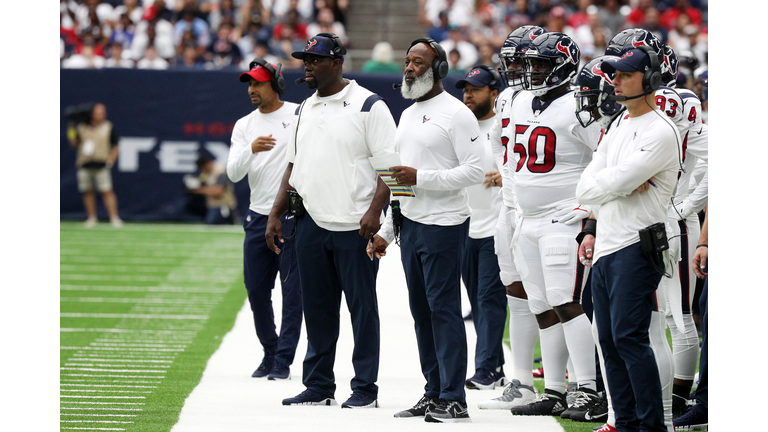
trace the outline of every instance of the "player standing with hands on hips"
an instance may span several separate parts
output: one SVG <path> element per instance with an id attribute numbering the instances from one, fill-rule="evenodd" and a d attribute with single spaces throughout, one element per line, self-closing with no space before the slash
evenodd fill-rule
<path id="1" fill-rule="evenodd" d="M 656 290 L 665 271 L 665 251 L 668 247 L 665 225 L 667 211 L 676 181 L 679 164 L 679 134 L 674 124 L 654 108 L 654 93 L 662 81 L 657 54 L 645 47 L 626 52 L 618 61 L 600 63 L 602 71 L 616 74 L 613 81 L 615 97 L 627 110 L 629 118 L 604 138 L 578 183 L 576 193 L 580 204 L 592 205 L 598 219 L 592 267 L 592 287 L 595 320 L 601 350 L 605 359 L 606 377 L 618 430 L 666 431 L 661 386 L 658 368 L 649 339 L 649 328 Z"/>
<path id="2" fill-rule="evenodd" d="M 417 100 L 401 116 L 394 142 L 403 165 L 390 168 L 399 184 L 412 186 L 416 197 L 403 198 L 400 232 L 401 258 L 408 287 L 410 308 L 414 321 L 422 372 L 426 380 L 424 396 L 411 408 L 397 413 L 395 417 L 424 417 L 427 422 L 469 422 L 464 384 L 467 367 L 467 347 L 465 327 L 461 309 L 461 258 L 468 234 L 470 210 L 465 187 L 482 183 L 484 176 L 482 161 L 484 150 L 477 120 L 471 110 L 444 90 L 442 81 L 449 68 L 445 52 L 433 39 L 424 38 L 413 41 L 405 57 L 405 70 L 401 90 L 404 98 Z M 380 235 L 375 236 L 368 253 L 380 256 L 395 238 L 393 211 L 389 211 Z"/>
<path id="3" fill-rule="evenodd" d="M 297 104 L 280 100 L 285 88 L 285 81 L 280 71 L 281 65 L 275 66 L 257 57 L 250 64 L 249 71 L 241 74 L 238 80 L 248 83 L 248 93 L 255 110 L 237 121 L 232 131 L 232 141 L 227 164 L 227 174 L 233 182 L 241 181 L 247 174 L 251 193 L 249 209 L 244 222 L 245 237 L 244 244 L 244 279 L 253 316 L 257 336 L 264 350 L 262 362 L 252 374 L 254 378 L 290 379 L 290 366 L 293 362 L 301 330 L 302 308 L 300 284 L 295 251 L 292 238 L 287 239 L 285 246 L 287 253 L 278 256 L 269 249 L 264 240 L 269 213 L 279 188 L 284 168 L 284 157 Z M 271 295 L 279 271 L 282 289 L 282 319 L 279 337 L 276 331 Z M 292 216 L 280 218 L 285 230 L 291 231 L 293 225 Z"/>
<path id="4" fill-rule="evenodd" d="M 303 366 L 303 380 L 306 390 L 295 397 L 284 399 L 282 405 L 337 405 L 334 396 L 336 387 L 333 369 L 339 332 L 339 311 L 343 292 L 351 315 L 354 344 L 352 362 L 355 374 L 351 382 L 352 394 L 341 408 L 377 408 L 380 332 L 376 288 L 378 262 L 366 256 L 365 249 L 372 235 L 379 230 L 383 209 L 389 199 L 389 189 L 370 164 L 368 157 L 385 155 L 394 152 L 395 122 L 385 102 L 377 95 L 342 76 L 342 65 L 346 51 L 340 37 L 330 33 L 321 33 L 307 41 L 303 51 L 293 52 L 293 57 L 303 60 L 305 81 L 316 92 L 296 108 L 286 154 L 287 167 L 267 223 L 266 239 L 270 248 L 278 254 L 282 250 L 274 243 L 274 235 L 283 243 L 280 218 L 289 208 L 288 191 L 296 192 L 291 210 L 295 215 L 295 243 L 304 304 L 308 346 Z"/>

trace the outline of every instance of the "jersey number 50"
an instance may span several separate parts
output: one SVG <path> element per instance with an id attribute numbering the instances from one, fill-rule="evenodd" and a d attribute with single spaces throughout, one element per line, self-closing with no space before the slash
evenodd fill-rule
<path id="1" fill-rule="evenodd" d="M 519 172 L 525 165 L 531 173 L 545 173 L 551 171 L 555 165 L 556 136 L 553 130 L 547 127 L 540 126 L 536 127 L 532 130 L 528 139 L 527 146 L 521 143 L 517 142 L 517 137 L 524 134 L 530 126 L 528 125 L 516 125 L 515 131 L 516 139 L 514 147 L 514 152 L 519 154 L 519 159 L 516 168 L 516 172 Z M 543 149 L 543 154 L 539 154 L 541 149 Z"/>

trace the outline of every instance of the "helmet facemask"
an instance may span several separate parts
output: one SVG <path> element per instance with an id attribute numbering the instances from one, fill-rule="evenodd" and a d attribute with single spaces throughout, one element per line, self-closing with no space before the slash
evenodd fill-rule
<path id="1" fill-rule="evenodd" d="M 522 71 L 523 67 L 522 58 L 522 53 L 516 52 L 516 48 L 510 47 L 505 47 L 501 49 L 500 56 L 500 68 L 499 73 L 507 81 L 508 87 L 515 91 L 523 90 L 523 82 Z"/>
<path id="2" fill-rule="evenodd" d="M 553 58 L 541 56 L 536 54 L 530 55 L 526 54 L 523 58 L 523 81 L 524 89 L 530 91 L 536 96 L 542 96 L 552 89 L 568 83 L 571 77 L 562 77 L 560 72 L 566 64 L 562 58 Z"/>

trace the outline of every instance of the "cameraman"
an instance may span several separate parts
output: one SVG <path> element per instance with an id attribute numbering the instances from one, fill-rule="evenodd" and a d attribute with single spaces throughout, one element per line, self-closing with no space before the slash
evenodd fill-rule
<path id="1" fill-rule="evenodd" d="M 83 195 L 84 206 L 88 217 L 84 225 L 89 228 L 97 225 L 96 199 L 93 190 L 94 182 L 102 195 L 112 226 L 116 228 L 121 228 L 123 223 L 118 215 L 117 204 L 117 199 L 112 189 L 111 169 L 118 157 L 118 136 L 111 122 L 106 119 L 106 106 L 98 102 L 93 108 L 88 122 L 75 124 L 70 123 L 67 134 L 70 145 L 77 150 L 76 164 L 78 168 L 77 173 L 78 189 Z"/>
<path id="2" fill-rule="evenodd" d="M 654 94 L 661 81 L 658 61 L 642 49 L 632 49 L 619 59 L 603 62 L 600 67 L 605 72 L 614 74 L 615 99 L 627 109 L 629 117 L 605 137 L 579 181 L 576 192 L 579 204 L 592 205 L 598 220 L 594 246 L 592 284 L 595 320 L 599 342 L 605 361 L 607 379 L 618 430 L 666 431 L 660 379 L 648 379 L 660 376 L 649 338 L 649 327 L 656 297 L 656 289 L 665 271 L 664 247 L 667 240 L 664 225 L 679 167 L 679 133 L 673 123 L 655 109 Z M 660 241 L 651 241 L 651 247 L 644 247 L 647 232 Z"/>

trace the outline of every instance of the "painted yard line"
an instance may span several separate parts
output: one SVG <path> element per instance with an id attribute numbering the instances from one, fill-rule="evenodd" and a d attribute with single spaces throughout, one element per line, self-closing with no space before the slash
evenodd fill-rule
<path id="1" fill-rule="evenodd" d="M 182 275 L 173 277 L 159 276 L 117 275 L 95 275 L 73 274 L 60 274 L 60 280 L 77 281 L 104 281 L 137 282 L 163 282 L 167 280 L 177 282 L 184 281 L 182 282 L 228 283 L 232 283 L 232 278 L 224 278 L 213 275 L 203 276 L 195 276 L 183 277 Z"/>
<path id="2" fill-rule="evenodd" d="M 60 389 L 60 391 L 70 392 L 93 393 L 122 393 L 145 394 L 151 394 L 153 391 L 146 391 L 124 390 L 113 390 L 91 389 Z"/>
<path id="3" fill-rule="evenodd" d="M 119 383 L 142 384 L 161 384 L 163 380 L 151 381 L 146 381 L 124 380 L 96 380 L 74 379 L 70 379 L 66 378 L 61 380 L 72 383 L 78 382 L 85 383 Z M 74 384 L 60 384 L 63 385 L 76 385 Z M 82 384 L 85 385 L 92 385 L 90 384 Z"/>
<path id="4" fill-rule="evenodd" d="M 105 352 L 94 352 L 82 353 L 78 352 L 72 354 L 73 358 L 79 357 L 88 358 L 93 357 L 116 358 L 140 358 L 138 359 L 146 358 L 165 359 L 169 359 L 173 360 L 177 356 L 174 354 L 166 354 L 146 353 L 136 354 L 134 353 L 116 354 Z"/>
<path id="5" fill-rule="evenodd" d="M 69 427 L 63 427 L 60 429 L 69 430 L 86 430 L 107 431 L 124 431 L 127 429 L 121 428 L 89 428 Z"/>
<path id="6" fill-rule="evenodd" d="M 59 415 L 66 416 L 73 416 L 96 417 L 136 417 L 139 415 L 135 414 L 97 414 L 75 413 L 63 413 Z"/>
<path id="7" fill-rule="evenodd" d="M 198 287 L 149 286 L 119 286 L 97 285 L 60 285 L 60 290 L 65 291 L 91 291 L 96 292 L 100 291 L 109 292 L 138 292 L 161 293 L 183 293 L 206 294 L 226 294 L 230 288 Z"/>
<path id="8" fill-rule="evenodd" d="M 153 386 L 131 385 L 126 385 L 104 384 L 81 384 L 65 383 L 61 383 L 60 386 L 73 386 L 71 387 L 79 386 L 94 387 L 117 388 L 140 388 L 155 389 L 159 387 Z"/>
<path id="9" fill-rule="evenodd" d="M 91 407 L 62 407 L 59 409 L 66 410 L 98 410 L 121 411 L 134 411 L 143 412 L 143 409 L 133 408 L 121 408 L 105 407 L 101 408 Z"/>
<path id="10" fill-rule="evenodd" d="M 103 424 L 101 423 L 114 424 L 131 424 L 135 423 L 131 421 L 101 420 L 60 420 L 60 423 L 96 423 Z"/>
<path id="11" fill-rule="evenodd" d="M 160 330 L 138 329 L 103 328 L 60 328 L 60 332 L 85 332 L 116 333 L 142 333 L 163 335 L 186 334 L 193 338 L 197 335 L 197 331 L 181 330 Z"/>
<path id="12" fill-rule="evenodd" d="M 119 260 L 121 265 L 164 265 L 173 266 L 178 265 L 179 258 L 174 258 L 165 256 L 151 257 L 137 256 L 135 257 L 123 257 Z M 114 257 L 101 255 L 95 256 L 72 255 L 65 258 L 60 256 L 60 263 L 72 263 L 95 264 L 104 263 L 111 264 L 115 261 Z M 220 266 L 233 266 L 233 259 L 221 258 L 210 258 L 203 262 L 196 263 L 197 267 L 209 267 L 216 268 Z"/>
<path id="13" fill-rule="evenodd" d="M 124 347 L 140 347 L 163 348 L 175 348 L 182 349 L 186 348 L 187 344 L 169 344 L 151 343 L 147 344 L 133 343 L 124 343 L 102 342 L 94 342 L 89 346 L 101 346 Z"/>
<path id="14" fill-rule="evenodd" d="M 105 351 L 126 351 L 122 348 L 116 347 L 89 347 L 60 347 L 60 350 L 82 350 Z M 185 349 L 160 349 L 140 348 L 136 348 L 131 351 L 138 351 L 161 352 L 183 352 Z"/>
<path id="15" fill-rule="evenodd" d="M 125 375 L 102 375 L 86 374 L 82 374 L 64 373 L 59 376 L 66 376 L 87 377 L 91 377 L 114 378 L 130 378 L 151 379 L 160 379 L 163 377 L 151 376 Z M 131 372 L 136 372 L 135 370 Z"/>
<path id="16" fill-rule="evenodd" d="M 60 318 L 110 318 L 133 319 L 162 319 L 185 320 L 208 320 L 208 315 L 163 315 L 153 314 L 107 313 L 80 313 L 72 312 L 70 313 L 60 313 Z"/>
<path id="17" fill-rule="evenodd" d="M 134 266 L 116 265 L 73 264 L 60 264 L 60 271 L 91 273 L 107 272 L 130 273 L 163 273 L 176 266 L 172 264 L 160 266 L 138 265 Z M 242 265 L 221 264 L 215 267 L 218 273 L 232 273 L 241 271 Z M 205 267 L 201 265 L 197 272 L 202 272 Z M 208 267 L 205 271 L 211 271 Z"/>
<path id="18" fill-rule="evenodd" d="M 111 240 L 107 241 L 101 241 L 97 239 L 87 239 L 75 240 L 69 239 L 65 241 L 68 247 L 76 247 L 81 246 L 88 247 L 92 253 L 101 249 L 108 249 L 113 250 L 119 248 L 123 250 L 130 249 L 149 249 L 167 251 L 175 251 L 181 249 L 194 249 L 200 247 L 200 243 L 193 242 L 183 243 L 173 242 L 169 243 L 165 243 L 153 241 L 142 241 L 140 238 L 133 241 L 120 242 Z M 226 251 L 232 250 L 230 246 L 218 247 L 209 243 L 206 256 L 216 256 L 216 250 Z M 172 252 L 164 256 L 175 256 Z"/>
<path id="19" fill-rule="evenodd" d="M 91 396 L 69 395 L 62 395 L 60 394 L 59 398 L 70 398 L 93 399 L 146 399 L 146 396 Z"/>
<path id="20" fill-rule="evenodd" d="M 191 343 L 195 338 L 155 339 L 138 339 L 118 337 L 113 338 L 98 338 L 93 341 L 98 342 L 122 342 L 126 343 L 130 342 L 139 343 L 152 343 L 173 344 L 182 345 Z"/>
<path id="21" fill-rule="evenodd" d="M 147 405 L 143 402 L 89 402 L 67 401 L 62 401 L 59 403 L 66 404 L 75 404 L 98 405 Z M 85 408 L 70 408 L 73 409 L 87 409 Z"/>
<path id="22" fill-rule="evenodd" d="M 177 299 L 155 298 L 118 298 L 96 297 L 60 297 L 60 302 L 109 303 L 127 303 L 150 304 L 192 305 L 204 304 L 210 308 L 211 299 Z"/>
<path id="23" fill-rule="evenodd" d="M 126 223 L 121 230 L 120 234 L 134 232 L 155 232 L 159 234 L 165 234 L 170 232 L 179 233 L 208 233 L 221 232 L 239 234 L 243 234 L 243 228 L 239 225 L 205 225 L 197 223 L 191 224 L 180 224 L 176 223 L 172 224 L 142 223 Z M 70 235 L 77 233 L 92 235 L 93 230 L 85 231 L 79 222 L 61 222 L 60 226 L 60 230 Z"/>
<path id="24" fill-rule="evenodd" d="M 146 367 L 147 365 L 118 364 L 111 364 L 89 363 L 65 363 L 65 366 L 93 367 L 116 368 L 116 367 L 133 368 L 137 368 Z M 172 365 L 153 365 L 154 367 L 163 368 L 170 368 Z"/>
<path id="25" fill-rule="evenodd" d="M 230 253 L 227 251 L 218 251 L 201 254 L 197 252 L 183 251 L 168 251 L 138 250 L 142 248 L 127 250 L 116 249 L 112 250 L 101 250 L 96 254 L 92 249 L 87 247 L 81 248 L 71 248 L 67 246 L 60 249 L 60 257 L 81 256 L 94 256 L 120 258 L 143 257 L 174 258 L 186 259 L 195 258 L 199 258 L 217 260 L 224 259 L 231 260 L 242 259 L 242 253 Z"/>
<path id="26" fill-rule="evenodd" d="M 68 361 L 89 361 L 98 362 L 121 363 L 173 363 L 173 360 L 163 360 L 141 359 L 116 359 L 94 358 L 84 358 L 82 359 L 72 358 Z"/>
<path id="27" fill-rule="evenodd" d="M 168 373 L 164 370 L 155 370 L 151 369 L 141 370 L 121 369 L 109 370 L 111 369 L 89 368 L 63 367 L 61 367 L 60 370 L 69 371 L 76 371 L 99 372 L 114 372 L 137 373 Z"/>

